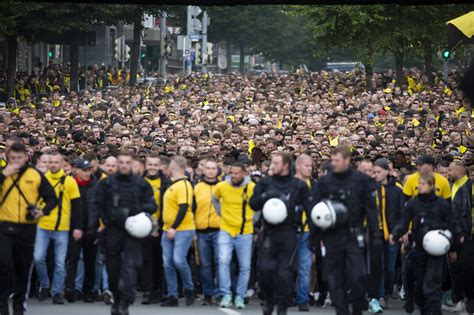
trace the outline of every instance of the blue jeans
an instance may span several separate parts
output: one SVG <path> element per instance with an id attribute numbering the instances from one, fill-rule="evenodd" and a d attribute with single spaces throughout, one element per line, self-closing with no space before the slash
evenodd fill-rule
<path id="1" fill-rule="evenodd" d="M 52 231 L 44 230 L 38 227 L 36 236 L 34 252 L 34 260 L 40 282 L 42 288 L 50 288 L 50 282 L 46 262 L 46 258 L 50 242 L 52 241 L 54 246 L 54 262 L 55 260 L 53 279 L 53 284 L 51 290 L 53 295 L 61 294 L 64 288 L 66 272 L 65 271 L 65 262 L 67 253 L 69 236 L 69 231 Z"/>
<path id="2" fill-rule="evenodd" d="M 311 278 L 312 253 L 308 245 L 309 232 L 305 232 L 298 235 L 298 250 L 297 254 L 298 268 L 298 278 L 296 292 L 296 303 L 301 304 L 308 303 L 309 299 L 309 290 Z"/>
<path id="3" fill-rule="evenodd" d="M 380 297 L 385 297 L 385 293 L 390 294 L 393 285 L 396 263 L 397 257 L 399 249 L 399 244 L 392 245 L 391 246 L 389 242 L 385 241 L 384 244 L 384 248 L 382 258 L 382 271 L 380 291 Z"/>
<path id="4" fill-rule="evenodd" d="M 105 291 L 109 289 L 108 284 L 108 275 L 106 270 L 105 261 L 105 256 L 100 247 L 98 250 L 96 258 L 95 279 L 94 287 L 94 291 L 103 293 Z"/>
<path id="5" fill-rule="evenodd" d="M 80 257 L 78 261 L 77 268 L 77 270 L 75 282 L 75 289 L 80 292 L 84 291 L 83 290 L 84 274 L 84 263 L 82 250 L 81 249 Z"/>
<path id="6" fill-rule="evenodd" d="M 212 267 L 213 261 L 216 269 L 217 269 L 218 265 L 218 250 L 219 252 L 218 238 L 219 232 L 215 232 L 205 233 L 198 233 L 198 244 L 200 259 L 200 273 L 203 292 L 205 296 L 213 296 L 217 294 L 217 290 L 215 286 L 214 279 L 215 278 L 212 272 Z"/>
<path id="7" fill-rule="evenodd" d="M 237 255 L 239 266 L 239 273 L 236 290 L 236 294 L 241 297 L 245 297 L 246 295 L 250 275 L 252 252 L 253 235 L 251 234 L 238 235 L 234 238 L 228 233 L 224 231 L 220 231 L 218 236 L 219 254 L 219 264 L 218 268 L 219 272 L 219 281 L 218 279 L 220 295 L 226 295 L 231 294 L 231 282 L 230 265 L 231 263 L 233 250 L 235 249 Z"/>
<path id="8" fill-rule="evenodd" d="M 176 232 L 173 240 L 167 240 L 167 232 L 163 232 L 163 234 L 161 242 L 163 254 L 163 262 L 168 293 L 168 296 L 178 298 L 178 290 L 177 275 L 176 271 L 178 271 L 182 280 L 184 289 L 187 290 L 193 290 L 194 288 L 191 271 L 187 259 L 187 257 L 195 232 L 194 230 L 190 230 L 186 231 L 178 231 Z"/>

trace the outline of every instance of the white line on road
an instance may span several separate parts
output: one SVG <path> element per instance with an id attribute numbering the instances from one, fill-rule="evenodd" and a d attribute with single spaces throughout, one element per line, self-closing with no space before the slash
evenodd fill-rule
<path id="1" fill-rule="evenodd" d="M 241 315 L 241 313 L 231 309 L 225 308 L 219 308 L 217 309 L 229 315 Z"/>

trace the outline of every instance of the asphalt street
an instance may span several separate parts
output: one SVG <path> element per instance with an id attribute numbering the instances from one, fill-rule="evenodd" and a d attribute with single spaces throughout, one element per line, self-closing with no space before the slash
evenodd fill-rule
<path id="1" fill-rule="evenodd" d="M 130 315 L 154 315 L 158 314 L 163 315 L 220 315 L 261 314 L 260 302 L 254 298 L 250 303 L 245 310 L 227 309 L 221 309 L 216 306 L 202 306 L 200 301 L 197 301 L 192 307 L 184 307 L 184 300 L 180 301 L 180 307 L 168 308 L 161 307 L 157 304 L 151 305 L 141 305 L 139 298 L 136 303 L 130 307 Z M 27 314 L 34 315 L 103 315 L 110 314 L 110 307 L 100 302 L 89 304 L 79 302 L 61 305 L 53 305 L 51 299 L 41 303 L 34 299 L 30 299 L 28 303 L 28 310 Z M 291 315 L 313 314 L 328 315 L 335 315 L 334 309 L 328 308 L 323 308 L 311 307 L 310 312 L 306 313 L 298 312 L 297 308 L 290 308 L 288 314 Z M 406 314 L 402 308 L 400 301 L 394 301 L 391 309 L 385 310 L 383 314 L 393 315 Z M 456 313 L 444 312 L 447 315 Z M 414 314 L 419 314 L 416 310 Z M 369 314 L 367 311 L 365 314 Z"/>

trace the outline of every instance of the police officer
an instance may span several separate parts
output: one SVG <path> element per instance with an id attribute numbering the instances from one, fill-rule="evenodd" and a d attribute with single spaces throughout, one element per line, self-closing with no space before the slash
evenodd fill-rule
<path id="1" fill-rule="evenodd" d="M 352 314 L 357 315 L 367 308 L 366 293 L 366 267 L 364 234 L 364 219 L 367 218 L 369 235 L 375 240 L 380 240 L 378 225 L 378 215 L 375 202 L 375 194 L 372 190 L 371 179 L 366 175 L 356 170 L 351 167 L 351 154 L 349 149 L 345 147 L 336 147 L 331 154 L 331 163 L 332 171 L 318 181 L 315 191 L 315 204 L 325 199 L 341 202 L 348 210 L 347 219 L 332 228 L 319 231 L 318 237 L 324 244 L 322 250 L 325 275 L 332 301 L 338 315 L 350 315 L 349 304 L 352 304 Z"/>
<path id="2" fill-rule="evenodd" d="M 112 315 L 128 315 L 128 305 L 134 302 L 137 273 L 142 263 L 142 254 L 139 240 L 129 235 L 125 230 L 124 225 L 127 218 L 142 212 L 152 214 L 156 209 L 156 204 L 151 186 L 141 176 L 133 175 L 131 170 L 132 156 L 129 152 L 123 151 L 118 154 L 118 172 L 98 182 L 91 201 L 91 214 L 89 218 L 89 228 L 90 234 L 97 230 L 99 218 L 104 222 L 105 226 L 103 238 L 103 243 L 106 255 L 106 266 L 109 277 L 109 286 L 115 299 L 111 309 Z"/>
<path id="3" fill-rule="evenodd" d="M 15 142 L 9 146 L 7 153 L 7 165 L 0 174 L 0 265 L 0 315 L 9 315 L 8 304 L 9 297 L 13 291 L 13 309 L 15 315 L 23 315 L 26 301 L 30 270 L 33 258 L 33 251 L 35 239 L 37 219 L 50 213 L 57 206 L 57 198 L 52 187 L 42 174 L 28 164 L 28 155 L 25 145 L 19 142 Z M 41 210 L 37 203 L 41 198 L 45 204 Z M 15 280 L 15 288 L 11 287 L 13 276 Z"/>
<path id="4" fill-rule="evenodd" d="M 292 158 L 287 153 L 277 152 L 272 157 L 270 168 L 271 175 L 264 178 L 256 185 L 253 196 L 249 200 L 250 206 L 256 211 L 263 210 L 263 231 L 260 237 L 261 243 L 259 257 L 259 284 L 265 295 L 265 303 L 263 309 L 263 315 L 270 315 L 276 303 L 278 315 L 287 314 L 287 309 L 290 303 L 292 272 L 292 264 L 295 259 L 297 248 L 297 237 L 298 227 L 301 221 L 301 213 L 297 209 L 311 209 L 312 201 L 307 185 L 302 181 L 292 176 L 291 172 Z M 267 209 L 263 209 L 267 202 L 276 197 L 286 205 L 286 217 L 280 222 L 268 222 L 272 219 L 267 216 Z M 268 209 L 270 214 L 277 209 Z"/>

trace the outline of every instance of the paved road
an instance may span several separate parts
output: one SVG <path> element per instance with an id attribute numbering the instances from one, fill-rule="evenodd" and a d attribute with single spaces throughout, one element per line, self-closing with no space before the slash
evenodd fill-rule
<path id="1" fill-rule="evenodd" d="M 184 307 L 184 301 L 180 301 L 180 307 L 176 308 L 164 308 L 157 305 L 143 305 L 136 303 L 130 307 L 130 315 L 155 315 L 157 314 L 164 315 L 234 315 L 261 314 L 261 311 L 258 300 L 252 300 L 245 310 L 227 309 L 220 309 L 215 306 L 202 306 L 199 300 L 191 307 Z M 36 315 L 106 315 L 110 314 L 110 307 L 98 302 L 92 304 L 76 303 L 61 305 L 53 305 L 50 299 L 42 303 L 39 302 L 35 299 L 30 299 L 27 314 Z M 393 308 L 384 312 L 383 314 L 394 315 L 405 314 L 399 301 L 394 301 Z M 334 310 L 321 308 L 312 307 L 309 314 L 328 315 L 335 315 Z M 288 313 L 290 315 L 301 315 L 306 313 L 298 312 L 296 308 L 291 308 Z M 455 313 L 444 312 L 446 315 Z"/>

